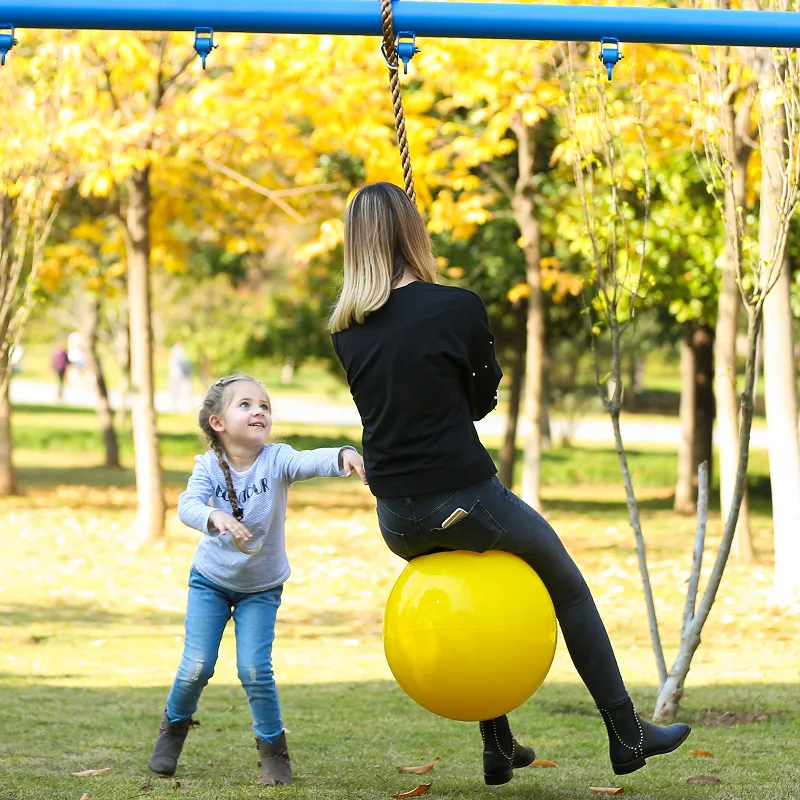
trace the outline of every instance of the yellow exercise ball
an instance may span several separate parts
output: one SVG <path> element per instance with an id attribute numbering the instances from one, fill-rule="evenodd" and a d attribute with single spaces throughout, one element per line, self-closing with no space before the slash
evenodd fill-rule
<path id="1" fill-rule="evenodd" d="M 510 712 L 528 699 L 541 685 L 551 665 L 555 652 L 557 633 L 555 612 L 549 594 L 535 571 L 519 557 L 500 551 L 477 552 L 453 551 L 421 556 L 408 563 L 389 595 L 383 622 L 383 643 L 388 664 L 400 687 L 418 704 L 440 716 L 463 721 L 487 720 Z"/>

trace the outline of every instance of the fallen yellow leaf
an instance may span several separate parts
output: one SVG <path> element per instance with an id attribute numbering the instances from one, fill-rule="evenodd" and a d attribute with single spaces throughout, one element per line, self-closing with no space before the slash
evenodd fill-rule
<path id="1" fill-rule="evenodd" d="M 396 767 L 397 771 L 402 773 L 423 774 L 430 772 L 435 766 L 435 762 L 432 761 L 422 766 L 400 767 Z"/>
<path id="2" fill-rule="evenodd" d="M 78 777 L 90 777 L 105 774 L 113 770 L 110 766 L 107 768 L 97 769 L 93 769 L 77 772 L 72 772 L 71 775 Z"/>
<path id="3" fill-rule="evenodd" d="M 433 784 L 423 784 L 410 791 L 398 793 L 391 796 L 394 800 L 402 800 L 406 798 L 421 796 L 427 793 Z"/>
<path id="4" fill-rule="evenodd" d="M 620 795 L 624 794 L 624 788 L 620 787 L 587 787 L 589 791 L 594 792 L 599 794 L 612 795 Z"/>
<path id="5" fill-rule="evenodd" d="M 555 762 L 548 760 L 539 760 L 537 759 L 532 762 L 531 766 L 538 767 L 544 767 L 555 768 L 558 766 Z"/>
<path id="6" fill-rule="evenodd" d="M 704 750 L 690 750 L 688 755 L 694 756 L 710 758 L 715 758 L 714 754 L 708 751 Z"/>

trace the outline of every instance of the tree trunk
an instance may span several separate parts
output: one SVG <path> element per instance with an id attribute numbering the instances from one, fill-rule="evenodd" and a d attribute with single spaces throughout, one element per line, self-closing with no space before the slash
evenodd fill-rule
<path id="1" fill-rule="evenodd" d="M 151 203 L 149 168 L 135 171 L 128 181 L 127 237 L 128 251 L 128 286 L 132 395 L 132 419 L 138 504 L 136 531 L 138 541 L 144 542 L 163 538 L 166 508 L 157 434 L 153 376 L 151 312 L 149 272 L 150 243 L 149 234 L 149 218 Z"/>
<path id="2" fill-rule="evenodd" d="M 770 600 L 782 606 L 800 601 L 800 446 L 798 442 L 796 373 L 793 352 L 792 314 L 790 304 L 790 279 L 784 244 L 779 244 L 782 223 L 779 204 L 783 187 L 783 166 L 787 133 L 783 107 L 765 99 L 762 108 L 762 158 L 763 164 L 759 224 L 759 254 L 761 263 L 774 263 L 777 256 L 782 272 L 764 302 L 764 377 L 774 535 L 775 566 Z M 761 80 L 768 87 L 774 83 L 770 58 Z"/>
<path id="3" fill-rule="evenodd" d="M 9 354 L 7 350 L 4 354 L 0 355 L 0 497 L 13 495 L 17 493 L 16 477 L 12 459 L 13 449 L 13 440 L 11 426 L 10 381 L 3 380 L 7 370 L 11 369 L 9 362 Z"/>
<path id="4" fill-rule="evenodd" d="M 511 369 L 511 381 L 509 403 L 507 414 L 507 422 L 504 440 L 500 453 L 499 464 L 499 477 L 502 483 L 509 488 L 513 487 L 515 461 L 516 457 L 516 438 L 524 377 L 526 332 L 527 322 L 527 309 L 525 303 L 519 302 L 515 309 L 515 328 Z"/>
<path id="5" fill-rule="evenodd" d="M 736 340 L 741 298 L 736 276 L 741 267 L 741 243 L 737 209 L 744 204 L 746 191 L 746 171 L 751 149 L 743 144 L 740 125 L 750 125 L 750 105 L 747 104 L 747 118 L 735 116 L 732 102 L 724 107 L 727 150 L 731 172 L 726 181 L 724 205 L 725 225 L 725 256 L 721 270 L 714 354 L 714 385 L 716 412 L 717 444 L 719 455 L 720 509 L 723 522 L 730 513 L 738 462 L 739 401 L 737 388 Z M 742 565 L 752 564 L 754 557 L 749 522 L 749 500 L 745 490 L 739 515 L 731 553 L 734 563 Z M 756 363 L 756 377 L 760 373 Z"/>
<path id="6" fill-rule="evenodd" d="M 692 348 L 694 353 L 695 375 L 695 430 L 694 453 L 692 469 L 693 477 L 694 496 L 697 497 L 697 479 L 699 466 L 705 461 L 708 465 L 708 481 L 710 487 L 713 476 L 713 429 L 715 413 L 713 388 L 714 368 L 713 358 L 714 346 L 714 329 L 705 324 L 694 324 L 692 335 Z"/>
<path id="7" fill-rule="evenodd" d="M 552 441 L 550 419 L 551 387 L 551 366 L 549 353 L 545 346 L 542 365 L 542 382 L 540 411 L 541 417 L 540 421 L 542 450 L 545 451 L 551 448 Z"/>
<path id="8" fill-rule="evenodd" d="M 130 391 L 130 384 L 131 369 L 129 316 L 125 310 L 124 315 L 125 324 L 114 338 L 114 348 L 117 356 L 120 373 L 120 378 L 118 390 L 119 394 L 119 403 L 115 415 L 115 426 L 117 430 L 123 430 L 127 425 L 128 398 Z"/>
<path id="9" fill-rule="evenodd" d="M 519 174 L 512 201 L 512 209 L 521 233 L 522 247 L 526 263 L 527 283 L 529 287 L 525 378 L 525 416 L 530 426 L 523 457 L 522 498 L 534 508 L 539 506 L 540 475 L 542 444 L 542 406 L 543 364 L 545 349 L 545 310 L 540 263 L 541 253 L 541 227 L 536 214 L 534 178 L 534 163 L 536 151 L 535 129 L 519 121 L 514 127 L 518 145 L 518 160 Z"/>
<path id="10" fill-rule="evenodd" d="M 696 386 L 695 377 L 695 354 L 691 345 L 692 331 L 692 323 L 687 321 L 684 325 L 684 336 L 681 347 L 681 359 L 680 364 L 681 386 L 679 419 L 680 423 L 680 436 L 678 452 L 678 465 L 674 504 L 674 511 L 681 514 L 694 514 L 695 506 L 694 475 L 695 429 Z"/>
<path id="11" fill-rule="evenodd" d="M 713 331 L 709 326 L 696 322 L 686 322 L 684 326 L 684 337 L 681 354 L 681 390 L 680 413 L 681 436 L 678 455 L 678 469 L 674 505 L 676 513 L 694 514 L 697 495 L 697 476 L 700 463 L 707 462 L 709 466 L 709 483 L 711 479 L 712 441 L 714 417 L 713 376 Z"/>
<path id="12" fill-rule="evenodd" d="M 94 297 L 89 300 L 82 326 L 82 332 L 86 346 L 87 369 L 89 374 L 93 376 L 97 394 L 97 413 L 105 450 L 105 467 L 112 468 L 120 468 L 118 440 L 114 426 L 107 388 L 98 352 L 97 343 L 98 329 L 101 303 L 99 297 Z"/>

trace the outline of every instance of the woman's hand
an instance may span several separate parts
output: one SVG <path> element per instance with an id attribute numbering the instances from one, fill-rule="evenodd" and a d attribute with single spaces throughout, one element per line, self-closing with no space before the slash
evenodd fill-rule
<path id="1" fill-rule="evenodd" d="M 239 521 L 231 515 L 219 510 L 215 510 L 209 517 L 209 522 L 218 530 L 220 534 L 230 533 L 234 540 L 239 542 L 243 542 L 253 538 L 249 530 Z"/>
<path id="2" fill-rule="evenodd" d="M 366 486 L 367 480 L 362 456 L 354 450 L 350 449 L 342 449 L 339 454 L 339 459 L 340 469 L 345 472 L 346 476 L 350 476 L 354 469 Z"/>

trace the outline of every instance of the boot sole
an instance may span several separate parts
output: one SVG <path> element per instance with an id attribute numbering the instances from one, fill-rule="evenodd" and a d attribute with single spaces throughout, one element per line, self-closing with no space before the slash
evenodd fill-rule
<path id="1" fill-rule="evenodd" d="M 620 775 L 629 774 L 645 766 L 647 758 L 670 753 L 674 751 L 684 743 L 691 732 L 691 727 L 672 747 L 652 752 L 645 756 L 623 764 L 612 764 L 613 770 L 615 774 Z"/>
<path id="2" fill-rule="evenodd" d="M 148 765 L 149 770 L 156 774 L 170 777 L 174 775 L 176 770 L 174 769 L 171 771 L 166 771 L 162 769 L 157 769 L 152 766 Z"/>
<path id="3" fill-rule="evenodd" d="M 484 773 L 484 780 L 487 785 L 499 785 L 507 783 L 513 778 L 513 772 L 511 768 L 508 771 L 500 773 L 491 773 L 493 774 Z"/>
<path id="4" fill-rule="evenodd" d="M 513 769 L 520 769 L 530 766 L 534 761 L 536 757 L 534 753 L 530 759 L 526 763 L 513 765 L 512 768 L 505 772 L 499 773 L 484 773 L 484 777 L 486 785 L 501 785 L 510 781 L 513 777 Z"/>

